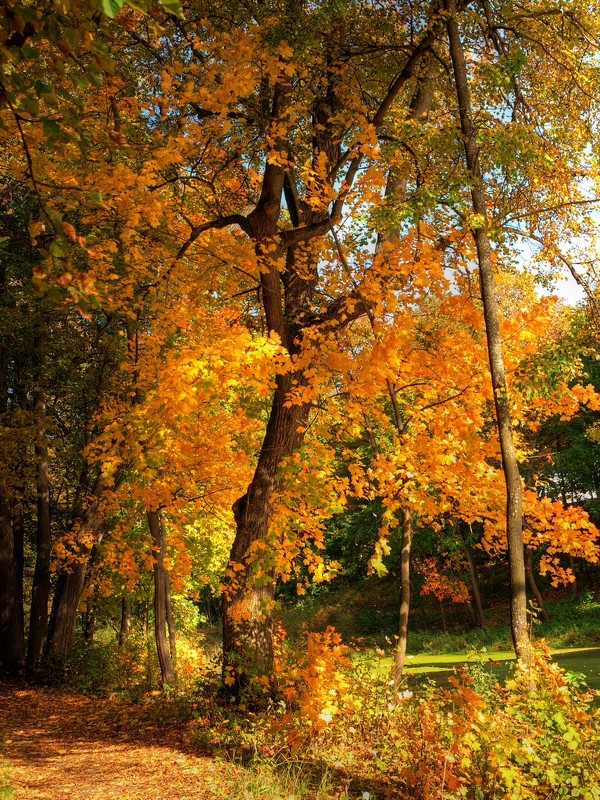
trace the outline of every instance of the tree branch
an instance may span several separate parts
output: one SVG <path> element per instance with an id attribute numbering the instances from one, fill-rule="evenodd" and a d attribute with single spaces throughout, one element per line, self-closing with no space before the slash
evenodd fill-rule
<path id="1" fill-rule="evenodd" d="M 193 229 L 188 239 L 181 247 L 176 256 L 176 260 L 182 258 L 193 243 L 202 233 L 210 229 L 221 229 L 233 225 L 238 225 L 248 236 L 252 237 L 252 229 L 246 217 L 240 214 L 234 214 L 224 217 L 215 219 L 198 226 Z"/>

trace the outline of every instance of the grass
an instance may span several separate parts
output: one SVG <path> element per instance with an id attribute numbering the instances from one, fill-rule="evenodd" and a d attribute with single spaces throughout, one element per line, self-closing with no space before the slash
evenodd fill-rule
<path id="1" fill-rule="evenodd" d="M 325 772 L 317 778 L 308 764 L 288 759 L 279 760 L 275 759 L 258 759 L 251 765 L 245 768 L 232 788 L 231 800 L 251 800 L 255 798 L 290 798 L 294 800 L 329 800 L 332 796 L 332 790 L 328 773 Z"/>
<path id="2" fill-rule="evenodd" d="M 2 748 L 2 743 L 0 743 L 0 800 L 10 800 L 13 796 L 13 789 L 10 783 L 8 772 L 8 763 L 1 752 Z"/>
<path id="3" fill-rule="evenodd" d="M 492 651 L 484 650 L 465 654 L 434 654 L 424 653 L 407 656 L 406 670 L 407 676 L 419 676 L 430 675 L 444 678 L 449 675 L 455 667 L 472 665 L 477 663 L 486 665 L 490 672 L 500 679 L 505 677 L 510 663 L 514 658 L 514 652 L 510 650 Z M 585 675 L 586 681 L 591 689 L 600 690 L 600 647 L 595 648 L 563 648 L 552 651 L 554 659 L 561 667 L 569 672 Z M 378 674 L 386 674 L 391 671 L 392 659 L 388 656 L 379 658 L 372 653 L 360 654 L 359 658 L 364 663 L 372 663 L 372 669 Z"/>
<path id="4" fill-rule="evenodd" d="M 13 796 L 13 790 L 9 782 L 6 773 L 0 771 L 0 800 L 10 800 Z M 1 770 L 1 764 L 0 767 Z"/>

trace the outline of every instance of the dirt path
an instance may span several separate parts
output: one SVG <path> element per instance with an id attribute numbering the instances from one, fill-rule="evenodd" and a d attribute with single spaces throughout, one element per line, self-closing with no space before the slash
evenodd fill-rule
<path id="1" fill-rule="evenodd" d="M 152 722 L 143 708 L 115 701 L 60 694 L 0 683 L 0 742 L 4 743 L 1 754 L 8 763 L 9 782 L 13 789 L 12 800 L 134 800 L 221 800 L 230 796 L 238 768 L 186 751 L 183 741 L 185 728 L 181 726 L 166 727 Z"/>

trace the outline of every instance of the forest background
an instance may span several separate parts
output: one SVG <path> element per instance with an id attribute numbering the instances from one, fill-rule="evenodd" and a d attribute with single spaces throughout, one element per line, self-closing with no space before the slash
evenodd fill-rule
<path id="1" fill-rule="evenodd" d="M 313 763 L 329 753 L 345 776 L 365 771 L 382 791 L 413 797 L 597 797 L 597 732 L 590 694 L 531 646 L 545 632 L 553 645 L 598 643 L 598 517 L 597 213 L 600 9 L 592 2 L 296 2 L 223 3 L 67 0 L 25 3 L 4 1 L 1 33 L 0 448 L 0 671 L 6 676 L 142 698 L 161 685 L 169 697 L 201 694 L 212 711 L 195 722 L 203 743 L 296 754 Z M 502 685 L 477 673 L 453 679 L 453 690 L 407 687 L 405 665 L 410 642 L 433 650 L 513 646 L 521 667 Z M 580 285 L 586 299 L 575 309 L 550 292 L 565 270 Z M 385 658 L 376 668 L 360 647 Z"/>

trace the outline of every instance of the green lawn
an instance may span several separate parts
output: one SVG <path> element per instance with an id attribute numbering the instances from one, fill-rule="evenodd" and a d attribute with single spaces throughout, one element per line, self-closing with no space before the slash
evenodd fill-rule
<path id="1" fill-rule="evenodd" d="M 444 684 L 455 667 L 476 663 L 487 665 L 491 673 L 502 679 L 506 676 L 510 663 L 514 658 L 514 651 L 495 651 L 493 652 L 476 652 L 468 654 L 445 654 L 441 655 L 425 653 L 407 656 L 406 673 L 410 682 L 410 676 L 427 675 Z M 553 650 L 553 657 L 562 668 L 571 672 L 584 674 L 589 687 L 600 692 L 600 647 L 593 648 L 565 648 Z M 378 673 L 386 673 L 391 670 L 391 657 L 379 658 L 370 654 L 366 660 L 373 659 L 373 664 Z"/>

